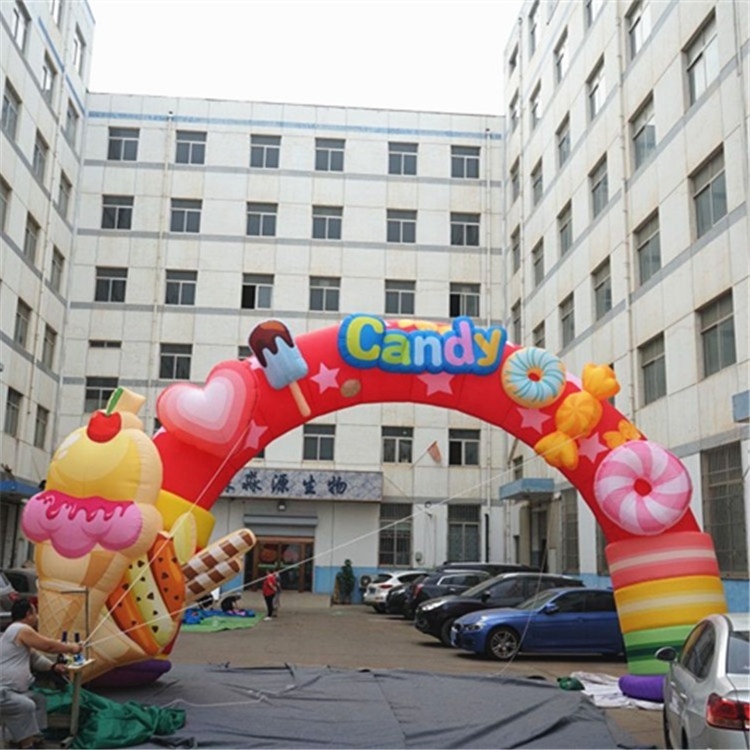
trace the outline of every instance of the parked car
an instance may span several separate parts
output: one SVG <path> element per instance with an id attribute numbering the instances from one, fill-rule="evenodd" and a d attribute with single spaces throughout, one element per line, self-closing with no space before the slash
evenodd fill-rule
<path id="1" fill-rule="evenodd" d="M 479 570 L 471 570 L 449 569 L 450 570 L 433 573 L 415 581 L 408 587 L 402 613 L 408 619 L 414 619 L 416 608 L 422 603 L 440 596 L 446 596 L 459 594 L 491 578 L 490 572 Z"/>
<path id="2" fill-rule="evenodd" d="M 0 570 L 0 631 L 4 631 L 11 621 L 11 608 L 16 592 L 8 578 Z"/>
<path id="3" fill-rule="evenodd" d="M 446 646 L 451 646 L 451 627 L 457 618 L 474 611 L 500 607 L 513 607 L 525 601 L 537 593 L 555 587 L 583 586 L 583 581 L 568 576 L 542 573 L 517 572 L 505 573 L 487 580 L 457 595 L 438 597 L 421 604 L 415 609 L 415 627 L 422 632 L 439 639 Z"/>
<path id="4" fill-rule="evenodd" d="M 403 570 L 379 573 L 375 575 L 365 591 L 363 597 L 363 603 L 372 606 L 377 613 L 385 613 L 385 602 L 386 596 L 389 590 L 398 585 L 411 582 L 416 578 L 425 574 L 428 571 L 422 570 Z"/>
<path id="5" fill-rule="evenodd" d="M 403 616 L 404 610 L 406 603 L 409 589 L 412 584 L 402 584 L 395 586 L 387 592 L 385 602 L 385 613 L 392 615 L 399 615 Z"/>
<path id="6" fill-rule="evenodd" d="M 612 590 L 576 587 L 549 589 L 513 608 L 503 608 L 478 611 L 462 616 L 454 622 L 451 632 L 452 646 L 505 661 L 513 658 L 520 652 L 624 654 L 624 645 Z"/>
<path id="7" fill-rule="evenodd" d="M 436 568 L 436 571 L 446 571 L 451 569 L 472 570 L 480 570 L 488 572 L 492 576 L 496 576 L 502 573 L 515 572 L 539 572 L 537 568 L 525 565 L 526 564 L 465 561 L 462 562 L 446 562 Z"/>
<path id="8" fill-rule="evenodd" d="M 750 613 L 731 613 L 723 615 L 711 615 L 701 620 L 688 635 L 678 656 L 676 649 L 669 647 L 658 649 L 657 658 L 671 662 L 664 686 L 664 734 L 666 747 L 708 747 L 747 750 L 750 742 Z"/>

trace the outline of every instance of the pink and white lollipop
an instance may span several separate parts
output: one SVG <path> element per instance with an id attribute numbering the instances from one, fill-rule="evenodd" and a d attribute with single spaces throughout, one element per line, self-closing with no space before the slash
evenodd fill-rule
<path id="1" fill-rule="evenodd" d="M 596 501 L 605 515 L 625 530 L 635 535 L 656 535 L 676 524 L 688 509 L 692 492 L 692 482 L 682 462 L 674 455 L 652 442 L 639 440 L 628 442 L 614 449 L 602 462 L 596 472 L 594 480 L 594 492 Z"/>

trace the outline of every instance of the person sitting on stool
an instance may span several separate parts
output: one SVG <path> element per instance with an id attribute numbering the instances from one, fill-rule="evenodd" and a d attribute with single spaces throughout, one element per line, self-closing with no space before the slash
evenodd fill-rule
<path id="1" fill-rule="evenodd" d="M 80 654 L 83 650 L 82 643 L 68 643 L 43 636 L 37 632 L 38 618 L 36 609 L 27 598 L 14 601 L 11 610 L 11 623 L 0 638 L 0 714 L 11 735 L 12 741 L 22 748 L 39 747 L 43 741 L 41 731 L 47 727 L 46 701 L 43 695 L 30 689 L 34 681 L 34 673 L 47 671 L 64 672 L 67 668 L 65 664 L 57 664 L 34 650 L 58 654 Z"/>

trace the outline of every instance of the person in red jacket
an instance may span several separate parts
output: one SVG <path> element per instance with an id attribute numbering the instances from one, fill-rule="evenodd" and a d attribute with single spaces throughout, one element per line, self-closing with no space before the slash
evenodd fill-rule
<path id="1" fill-rule="evenodd" d="M 270 620 L 274 615 L 274 601 L 279 585 L 278 579 L 274 571 L 269 571 L 263 580 L 262 589 L 262 593 L 266 603 L 267 613 L 266 620 Z"/>

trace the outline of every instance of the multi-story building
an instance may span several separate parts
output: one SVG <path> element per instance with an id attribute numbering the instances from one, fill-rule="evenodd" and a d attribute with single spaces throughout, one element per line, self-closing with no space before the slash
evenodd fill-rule
<path id="1" fill-rule="evenodd" d="M 295 335 L 334 324 L 353 311 L 444 322 L 460 314 L 508 328 L 510 340 L 559 352 L 573 373 L 589 362 L 612 364 L 623 387 L 614 402 L 644 433 L 682 457 L 694 480 L 693 511 L 714 537 L 732 608 L 747 608 L 748 298 L 748 12 L 741 2 L 528 2 L 505 52 L 507 117 L 84 93 L 92 20 L 85 3 L 63 5 L 59 46 L 53 46 L 55 2 L 3 4 L 3 159 L 2 382 L 4 480 L 2 563 L 21 562 L 29 552 L 17 531 L 11 500 L 30 494 L 44 477 L 51 449 L 121 385 L 147 396 L 142 415 L 149 431 L 157 430 L 155 400 L 167 385 L 183 379 L 202 383 L 216 362 L 248 356 L 247 334 L 265 318 L 281 318 Z M 288 567 L 286 586 L 330 592 L 336 572 L 347 557 L 359 572 L 394 566 L 431 565 L 450 558 L 519 561 L 606 582 L 604 543 L 589 510 L 562 477 L 509 435 L 466 416 L 411 404 L 358 406 L 314 421 L 277 439 L 240 472 L 214 507 L 216 537 L 247 524 L 262 541 L 246 561 L 246 583 L 279 559 Z M 33 178 L 39 134 L 55 155 L 45 183 Z M 24 257 L 29 217 L 38 225 L 45 262 Z M 56 110 L 45 103 L 45 57 L 57 62 Z M 30 46 L 15 42 L 17 17 L 28 18 Z M 22 139 L 9 137 L 5 110 L 18 124 Z M 310 479 L 329 492 L 313 500 L 306 488 Z M 69 120 L 80 124 L 70 146 Z M 22 342 L 23 320 L 35 334 Z M 39 440 L 41 416 L 50 427 Z"/>

